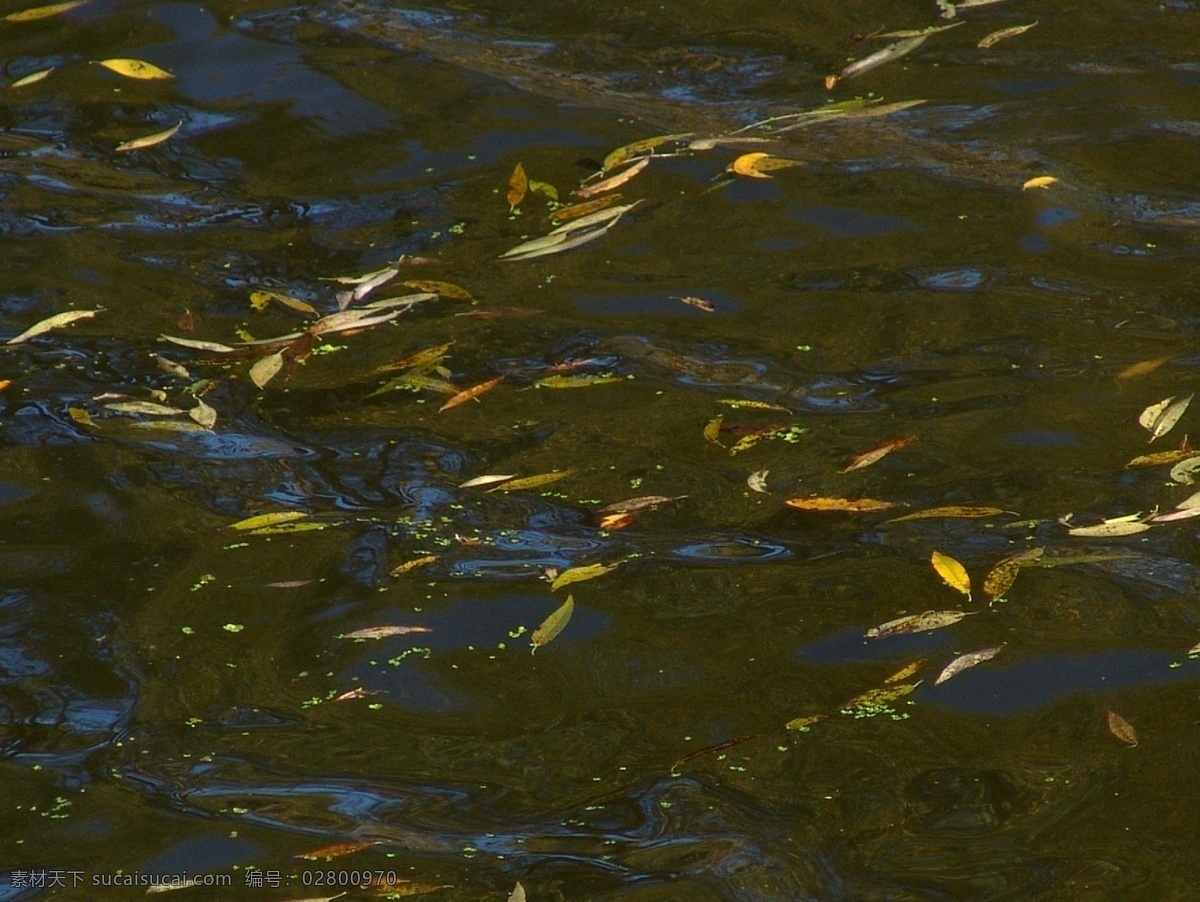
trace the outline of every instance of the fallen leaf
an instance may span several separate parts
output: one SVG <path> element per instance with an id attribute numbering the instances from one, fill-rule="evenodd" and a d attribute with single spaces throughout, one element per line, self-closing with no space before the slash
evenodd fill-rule
<path id="1" fill-rule="evenodd" d="M 428 366 L 443 359 L 453 343 L 449 342 L 424 349 L 399 360 L 376 368 L 372 373 L 376 375 L 391 372 L 406 370 L 414 370 Z"/>
<path id="2" fill-rule="evenodd" d="M 387 625 L 363 628 L 348 633 L 336 635 L 337 639 L 366 640 L 375 640 L 414 633 L 429 633 L 433 630 L 428 627 Z"/>
<path id="3" fill-rule="evenodd" d="M 573 473 L 573 470 L 562 470 L 512 480 L 488 490 L 488 492 L 502 491 L 507 492 L 539 487 L 559 480 Z"/>
<path id="4" fill-rule="evenodd" d="M 832 89 L 839 81 L 855 77 L 882 65 L 903 57 L 917 48 L 927 39 L 928 35 L 921 34 L 903 39 L 845 67 L 838 76 L 832 76 L 832 84 L 827 76 L 826 83 L 827 89 Z"/>
<path id="5" fill-rule="evenodd" d="M 1132 521 L 1127 518 L 1115 518 L 1093 526 L 1068 528 L 1068 533 L 1073 536 L 1090 537 L 1115 537 L 1131 535 L 1146 531 L 1151 528 L 1147 523 L 1139 521 Z"/>
<path id="6" fill-rule="evenodd" d="M 828 512 L 874 512 L 892 509 L 897 505 L 891 502 L 867 498 L 853 499 L 834 497 L 814 497 L 812 498 L 795 498 L 786 500 L 785 504 L 801 510 Z"/>
<path id="7" fill-rule="evenodd" d="M 1058 182 L 1058 178 L 1051 176 L 1039 176 L 1026 180 L 1022 185 L 1022 191 L 1041 188 L 1044 189 Z"/>
<path id="8" fill-rule="evenodd" d="M 24 22 L 37 20 L 60 14 L 83 5 L 88 0 L 68 0 L 70 1 L 41 6 L 7 14 L 2 20 L 9 22 Z"/>
<path id="9" fill-rule="evenodd" d="M 189 417 L 197 423 L 207 429 L 212 429 L 215 427 L 218 417 L 217 411 L 211 406 L 201 399 L 197 397 L 195 406 L 188 411 Z"/>
<path id="10" fill-rule="evenodd" d="M 805 730 L 810 726 L 826 718 L 824 714 L 817 714 L 815 715 L 803 716 L 795 718 L 785 724 L 785 729 L 790 730 Z"/>
<path id="11" fill-rule="evenodd" d="M 1156 515 L 1156 516 L 1149 518 L 1148 523 L 1163 523 L 1174 522 L 1189 519 L 1200 516 L 1200 507 L 1178 509 L 1165 514 Z"/>
<path id="12" fill-rule="evenodd" d="M 301 511 L 280 511 L 257 515 L 229 524 L 228 528 L 240 531 L 246 531 L 275 526 L 280 524 L 287 523 L 307 518 L 308 514 Z"/>
<path id="13" fill-rule="evenodd" d="M 104 404 L 105 409 L 120 413 L 134 415 L 167 416 L 175 416 L 185 413 L 184 409 L 147 401 L 129 401 Z"/>
<path id="14" fill-rule="evenodd" d="M 1174 356 L 1167 356 L 1141 361 L 1130 366 L 1117 373 L 1115 377 L 1118 380 L 1125 380 L 1140 377 L 1154 372 L 1167 363 L 1174 359 Z"/>
<path id="15" fill-rule="evenodd" d="M 473 302 L 474 298 L 468 291 L 452 283 L 432 280 L 410 280 L 402 283 L 405 287 L 411 287 L 423 292 L 429 292 L 448 299 Z"/>
<path id="16" fill-rule="evenodd" d="M 552 375 L 540 379 L 533 383 L 534 387 L 561 390 L 587 387 L 595 385 L 621 382 L 625 381 L 624 377 L 610 373 L 604 374 Z"/>
<path id="17" fill-rule="evenodd" d="M 56 67 L 51 67 L 46 69 L 34 72 L 17 79 L 9 85 L 9 89 L 22 88 L 34 84 L 46 78 L 56 70 Z"/>
<path id="18" fill-rule="evenodd" d="M 801 165 L 799 161 L 782 158 L 774 157 L 764 152 L 751 152 L 739 156 L 730 165 L 726 171 L 744 176 L 763 179 L 772 177 L 766 173 L 769 171 Z"/>
<path id="19" fill-rule="evenodd" d="M 847 466 L 839 472 L 843 474 L 867 467 L 877 462 L 892 452 L 903 448 L 917 440 L 917 436 L 913 435 L 904 437 L 886 440 L 853 456 Z"/>
<path id="20" fill-rule="evenodd" d="M 1039 23 L 1036 21 L 1030 24 L 1019 26 L 1014 26 L 997 30 L 990 33 L 980 40 L 976 46 L 980 49 L 988 49 L 1003 40 L 1020 35 L 1036 26 Z"/>
<path id="21" fill-rule="evenodd" d="M 1022 566 L 1040 559 L 1044 553 L 1044 547 L 1036 547 L 1005 558 L 996 564 L 989 572 L 984 581 L 983 590 L 990 602 L 994 602 L 1005 594 L 1015 581 Z"/>
<path id="22" fill-rule="evenodd" d="M 158 132 L 118 144 L 115 149 L 116 152 L 124 152 L 152 147 L 168 140 L 181 130 L 183 123 L 182 119 L 174 127 Z"/>
<path id="23" fill-rule="evenodd" d="M 612 194 L 557 209 L 548 216 L 551 221 L 561 223 L 580 218 L 608 207 L 616 203 L 621 198 L 621 194 Z"/>
<path id="24" fill-rule="evenodd" d="M 1196 451 L 1189 446 L 1185 437 L 1184 447 L 1170 451 L 1153 453 L 1136 457 L 1124 465 L 1128 468 L 1139 467 L 1147 467 L 1178 463 L 1197 456 Z"/>
<path id="25" fill-rule="evenodd" d="M 187 348 L 215 353 L 238 353 L 238 349 L 221 343 L 183 338 L 163 334 L 159 336 L 160 340 L 166 341 Z"/>
<path id="26" fill-rule="evenodd" d="M 947 585 L 966 596 L 969 602 L 971 599 L 971 591 L 970 578 L 968 573 L 961 563 L 952 557 L 935 550 L 931 556 L 931 563 L 934 569 Z"/>
<path id="27" fill-rule="evenodd" d="M 915 520 L 939 518 L 961 518 L 974 519 L 992 517 L 1013 512 L 991 507 L 955 506 L 944 506 L 919 511 L 888 520 L 887 523 L 895 523 Z"/>
<path id="28" fill-rule="evenodd" d="M 260 311 L 265 309 L 272 300 L 290 309 L 309 315 L 317 315 L 318 311 L 309 303 L 282 293 L 268 290 L 257 290 L 250 293 L 250 300 L 255 309 Z"/>
<path id="29" fill-rule="evenodd" d="M 81 407 L 72 406 L 67 409 L 68 415 L 72 421 L 80 425 L 98 428 L 96 423 L 92 419 L 87 410 Z"/>
<path id="30" fill-rule="evenodd" d="M 458 406 L 477 397 L 493 388 L 506 378 L 507 373 L 501 375 L 462 391 L 452 397 L 439 408 L 439 413 Z"/>
<path id="31" fill-rule="evenodd" d="M 502 475 L 500 474 L 489 474 L 473 478 L 459 485 L 459 488 L 468 488 L 494 484 L 500 482 L 504 482 L 514 478 L 515 474 Z"/>
<path id="32" fill-rule="evenodd" d="M 675 298 L 681 302 L 707 313 L 713 313 L 716 309 L 712 303 L 702 298 L 693 296 L 684 296 Z"/>
<path id="33" fill-rule="evenodd" d="M 1184 485 L 1190 485 L 1195 482 L 1191 477 L 1194 472 L 1200 468 L 1200 456 L 1193 455 L 1180 461 L 1173 466 L 1169 474 L 1171 480 Z"/>
<path id="34" fill-rule="evenodd" d="M 558 201 L 559 197 L 558 190 L 551 184 L 543 181 L 531 180 L 528 183 L 528 189 L 533 192 L 537 193 L 553 201 Z"/>
<path id="35" fill-rule="evenodd" d="M 632 512 L 624 512 L 602 515 L 598 521 L 598 528 L 605 531 L 616 531 L 625 528 L 633 523 L 640 514 Z"/>
<path id="36" fill-rule="evenodd" d="M 770 426 L 753 430 L 745 434 L 729 448 L 730 455 L 736 455 L 749 449 L 762 442 L 781 434 L 784 427 Z"/>
<path id="37" fill-rule="evenodd" d="M 112 58 L 99 61 L 100 65 L 116 73 L 129 78 L 144 80 L 157 80 L 174 78 L 173 74 L 153 64 L 141 60 L 128 58 Z"/>
<path id="38" fill-rule="evenodd" d="M 660 135 L 630 143 L 614 150 L 607 155 L 602 164 L 602 172 L 608 172 L 624 164 L 635 157 L 650 153 L 657 148 L 665 144 L 682 141 L 692 137 L 692 133 L 679 133 L 675 134 Z"/>
<path id="39" fill-rule="evenodd" d="M 733 399 L 718 399 L 716 403 L 726 405 L 735 409 L 752 409 L 778 411 L 789 413 L 794 411 L 781 405 L 769 402 L 751 400 Z"/>
<path id="40" fill-rule="evenodd" d="M 961 655 L 949 663 L 942 671 L 934 682 L 935 686 L 947 681 L 963 671 L 993 658 L 1002 650 L 1003 645 L 987 648 L 974 652 Z"/>
<path id="41" fill-rule="evenodd" d="M 762 469 L 749 475 L 746 481 L 749 488 L 753 491 L 760 493 L 769 494 L 767 487 L 767 478 L 769 474 L 769 469 Z"/>
<path id="42" fill-rule="evenodd" d="M 531 654 L 535 653 L 537 649 L 549 643 L 561 633 L 570 621 L 574 610 L 573 596 L 568 596 L 567 600 L 558 608 L 547 617 L 531 635 Z"/>
<path id="43" fill-rule="evenodd" d="M 918 614 L 898 618 L 868 629 L 865 634 L 865 638 L 884 638 L 896 635 L 928 631 L 952 625 L 967 617 L 967 612 L 952 610 L 935 611 L 931 610 Z"/>
<path id="44" fill-rule="evenodd" d="M 427 555 L 399 564 L 390 571 L 391 576 L 396 577 L 433 563 L 439 559 L 434 555 Z"/>
<path id="45" fill-rule="evenodd" d="M 1192 655 L 1200 655 L 1200 642 L 1189 649 L 1185 654 Z"/>
<path id="46" fill-rule="evenodd" d="M 508 179 L 506 199 L 510 206 L 511 213 L 524 198 L 527 192 L 529 184 L 523 165 L 519 161 Z"/>
<path id="47" fill-rule="evenodd" d="M 1109 732 L 1117 739 L 1128 746 L 1133 747 L 1138 745 L 1138 738 L 1136 732 L 1130 723 L 1118 714 L 1111 710 L 1106 710 L 1106 719 Z"/>
<path id="48" fill-rule="evenodd" d="M 526 897 L 526 893 L 521 883 L 517 882 L 508 899 L 507 902 L 527 902 Z"/>
<path id="49" fill-rule="evenodd" d="M 719 438 L 724 417 L 718 416 L 708 422 L 703 431 L 703 435 L 706 440 L 713 443 L 724 447 Z"/>
<path id="50" fill-rule="evenodd" d="M 621 501 L 611 503 L 598 509 L 596 513 L 625 513 L 641 511 L 656 508 L 660 505 L 682 499 L 688 496 L 678 496 L 674 497 L 655 495 L 651 496 L 639 496 Z"/>
<path id="51" fill-rule="evenodd" d="M 838 710 L 848 714 L 862 713 L 873 715 L 892 702 L 910 694 L 921 684 L 920 682 L 875 688 L 859 694 L 841 705 Z"/>
<path id="52" fill-rule="evenodd" d="M 294 858 L 314 861 L 331 859 L 341 857 L 379 845 L 379 841 L 352 841 L 329 845 L 310 851 L 293 854 Z"/>
<path id="53" fill-rule="evenodd" d="M 261 390 L 281 371 L 284 365 L 284 352 L 281 350 L 258 359 L 249 369 L 249 376 L 254 385 Z"/>
<path id="54" fill-rule="evenodd" d="M 888 685 L 902 681 L 915 674 L 925 663 L 925 659 L 919 659 L 910 663 L 884 680 L 884 684 Z"/>
<path id="55" fill-rule="evenodd" d="M 603 575 L 616 569 L 622 562 L 611 564 L 596 564 L 570 568 L 558 574 L 551 584 L 552 591 L 569 584 L 589 580 Z"/>
<path id="56" fill-rule="evenodd" d="M 581 187 L 574 192 L 577 196 L 585 199 L 620 188 L 638 175 L 649 165 L 650 156 L 639 160 L 618 173 L 593 184 Z"/>
<path id="57" fill-rule="evenodd" d="M 66 311 L 59 313 L 40 321 L 13 338 L 8 340 L 6 344 L 13 345 L 22 343 L 32 338 L 73 323 L 77 321 L 93 317 L 102 311 L 98 310 L 82 310 Z"/>
<path id="58" fill-rule="evenodd" d="M 762 734 L 752 734 L 738 737 L 708 746 L 688 754 L 674 762 L 670 769 L 671 774 L 678 772 L 679 767 L 694 760 L 723 752 L 754 740 L 762 738 Z"/>
<path id="59" fill-rule="evenodd" d="M 1186 397 L 1171 403 L 1154 419 L 1151 425 L 1147 427 L 1151 433 L 1151 442 L 1170 431 L 1176 424 L 1188 407 L 1195 394 L 1190 394 Z"/>

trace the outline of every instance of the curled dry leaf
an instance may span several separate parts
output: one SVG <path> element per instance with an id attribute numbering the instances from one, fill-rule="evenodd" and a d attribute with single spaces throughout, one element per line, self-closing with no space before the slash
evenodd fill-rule
<path id="1" fill-rule="evenodd" d="M 993 658 L 1002 650 L 1003 645 L 978 650 L 980 651 L 964 654 L 956 658 L 945 667 L 934 682 L 935 686 L 945 682 L 963 671 Z"/>
<path id="2" fill-rule="evenodd" d="M 746 481 L 749 488 L 753 491 L 760 493 L 769 494 L 767 487 L 767 478 L 769 474 L 769 469 L 762 469 L 749 475 Z"/>
<path id="3" fill-rule="evenodd" d="M 558 608 L 547 617 L 531 635 L 531 654 L 535 653 L 537 649 L 547 644 L 557 637 L 565 628 L 571 619 L 574 609 L 573 596 L 568 596 L 567 600 Z"/>
<path id="4" fill-rule="evenodd" d="M 550 585 L 552 591 L 569 584 L 589 580 L 603 575 L 616 569 L 622 562 L 611 564 L 596 564 L 570 568 L 558 574 Z"/>
<path id="5" fill-rule="evenodd" d="M 1138 745 L 1138 738 L 1136 732 L 1130 723 L 1120 715 L 1110 709 L 1105 711 L 1108 730 L 1118 740 L 1130 747 Z"/>
<path id="6" fill-rule="evenodd" d="M 865 634 L 865 638 L 884 638 L 896 635 L 928 631 L 952 625 L 967 617 L 967 612 L 952 610 L 935 611 L 931 610 L 918 614 L 898 618 L 868 629 Z"/>
<path id="7" fill-rule="evenodd" d="M 22 343 L 30 339 L 81 320 L 93 317 L 101 310 L 76 310 L 59 313 L 40 321 L 13 338 L 8 340 L 6 344 L 13 345 Z"/>
<path id="8" fill-rule="evenodd" d="M 181 130 L 183 123 L 182 119 L 174 127 L 158 132 L 118 144 L 115 149 L 116 152 L 124 152 L 152 147 L 167 141 Z"/>
<path id="9" fill-rule="evenodd" d="M 774 157 L 764 152 L 750 152 L 737 157 L 726 170 L 735 174 L 760 179 L 771 178 L 768 171 L 801 165 L 800 161 Z"/>
<path id="10" fill-rule="evenodd" d="M 789 498 L 784 503 L 796 509 L 808 511 L 831 512 L 851 512 L 855 513 L 874 512 L 892 509 L 896 506 L 893 502 L 867 498 L 853 499 L 836 497 Z"/>
<path id="11" fill-rule="evenodd" d="M 917 440 L 917 436 L 912 435 L 904 437 L 886 440 L 853 456 L 847 466 L 839 472 L 844 474 L 867 467 L 877 462 L 889 454 L 903 448 Z"/>
<path id="12" fill-rule="evenodd" d="M 934 569 L 947 585 L 966 596 L 969 602 L 971 599 L 971 587 L 969 574 L 960 562 L 950 556 L 934 550 L 931 556 L 931 563 Z"/>

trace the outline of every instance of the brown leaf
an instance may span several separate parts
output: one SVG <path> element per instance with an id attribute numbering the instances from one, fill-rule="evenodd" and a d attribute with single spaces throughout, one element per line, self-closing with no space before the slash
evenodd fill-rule
<path id="1" fill-rule="evenodd" d="M 399 576 L 421 567 L 426 566 L 439 560 L 436 555 L 427 555 L 406 562 L 396 566 L 390 571 L 390 575 L 395 576 Z"/>
<path id="2" fill-rule="evenodd" d="M 945 682 L 963 671 L 993 658 L 1002 650 L 1003 645 L 987 648 L 974 652 L 961 655 L 949 663 L 942 671 L 934 682 L 935 686 Z"/>
<path id="3" fill-rule="evenodd" d="M 652 495 L 654 496 L 640 496 L 608 504 L 598 509 L 597 513 L 622 513 L 633 512 L 656 508 L 660 505 L 683 498 L 687 496 L 679 496 L 673 497 Z"/>
<path id="4" fill-rule="evenodd" d="M 458 406 L 477 397 L 493 388 L 506 378 L 506 373 L 495 378 L 476 385 L 460 392 L 452 397 L 439 408 L 439 413 Z"/>
<path id="5" fill-rule="evenodd" d="M 1028 25 L 1016 26 L 1001 29 L 990 33 L 980 40 L 977 45 L 978 49 L 987 49 L 999 42 L 1006 39 L 1017 36 L 1027 31 L 1036 26 L 1039 22 L 1034 22 Z"/>
<path id="6" fill-rule="evenodd" d="M 528 190 L 528 179 L 522 164 L 517 163 L 508 181 L 506 199 L 510 206 L 511 213 L 524 198 Z"/>
<path id="7" fill-rule="evenodd" d="M 853 499 L 834 497 L 814 497 L 812 498 L 795 498 L 786 500 L 785 504 L 797 509 L 809 511 L 832 512 L 874 512 L 892 509 L 897 505 L 891 502 L 867 498 Z"/>
<path id="8" fill-rule="evenodd" d="M 1130 747 L 1138 746 L 1138 738 L 1136 732 L 1130 723 L 1118 714 L 1111 710 L 1106 710 L 1106 717 L 1108 730 L 1115 738 Z"/>
<path id="9" fill-rule="evenodd" d="M 473 302 L 474 298 L 468 291 L 454 284 L 441 281 L 429 280 L 410 280 L 402 283 L 404 286 L 414 288 L 419 291 L 432 293 L 447 299 Z"/>
<path id="10" fill-rule="evenodd" d="M 605 196 L 560 208 L 552 212 L 548 217 L 552 222 L 561 223 L 580 218 L 608 207 L 615 203 L 621 198 L 621 194 L 610 194 Z"/>
<path id="11" fill-rule="evenodd" d="M 297 853 L 292 857 L 311 861 L 332 859 L 345 856 L 381 844 L 377 841 L 352 841 L 329 845 L 307 852 Z"/>
<path id="12" fill-rule="evenodd" d="M 762 738 L 762 734 L 751 734 L 720 742 L 695 751 L 677 760 L 670 768 L 671 773 L 677 772 L 680 766 L 697 759 L 713 755 L 758 739 Z"/>
<path id="13" fill-rule="evenodd" d="M 602 515 L 598 521 L 598 528 L 607 531 L 616 531 L 625 528 L 633 523 L 640 515 L 641 513 L 627 512 Z"/>
<path id="14" fill-rule="evenodd" d="M 1130 366 L 1117 373 L 1115 377 L 1118 380 L 1125 380 L 1140 377 L 1153 372 L 1172 360 L 1174 356 L 1165 356 L 1157 358 L 1141 361 Z"/>
<path id="15" fill-rule="evenodd" d="M 946 506 L 919 511 L 888 520 L 887 523 L 894 523 L 924 519 L 941 518 L 966 518 L 971 519 L 991 517 L 1014 512 L 990 507 L 956 506 Z"/>
<path id="16" fill-rule="evenodd" d="M 373 376 L 392 372 L 416 369 L 427 366 L 441 360 L 452 346 L 453 342 L 448 342 L 443 344 L 424 349 L 392 363 L 383 365 L 372 371 Z"/>
<path id="17" fill-rule="evenodd" d="M 898 450 L 917 440 L 917 436 L 912 435 L 904 437 L 884 441 L 855 455 L 847 466 L 839 472 L 845 474 L 872 465 L 894 451 Z"/>
<path id="18" fill-rule="evenodd" d="M 694 296 L 683 296 L 675 298 L 683 303 L 696 308 L 704 312 L 709 313 L 715 312 L 715 307 L 709 300 Z"/>
<path id="19" fill-rule="evenodd" d="M 1005 594 L 1015 581 L 1022 566 L 1040 559 L 1044 553 L 1044 547 L 1036 547 L 1006 558 L 997 563 L 988 573 L 983 584 L 983 590 L 990 602 L 994 602 Z"/>
<path id="20" fill-rule="evenodd" d="M 884 638 L 896 635 L 934 630 L 955 624 L 967 616 L 966 612 L 953 610 L 937 611 L 930 610 L 919 614 L 898 618 L 868 629 L 865 634 L 865 638 Z"/>
<path id="21" fill-rule="evenodd" d="M 581 198 L 588 198 L 614 190 L 627 183 L 639 174 L 649 165 L 650 157 L 646 157 L 630 165 L 621 172 L 595 183 L 577 189 L 575 194 Z"/>

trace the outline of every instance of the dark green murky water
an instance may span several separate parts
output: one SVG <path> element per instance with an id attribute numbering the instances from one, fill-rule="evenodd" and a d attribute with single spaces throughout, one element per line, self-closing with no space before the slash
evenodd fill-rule
<path id="1" fill-rule="evenodd" d="M 518 880 L 534 900 L 863 900 L 1192 899 L 1200 837 L 1200 663 L 1200 561 L 1195 520 L 1119 538 L 1073 537 L 1062 524 L 1173 508 L 1192 493 L 1161 468 L 1126 469 L 1148 446 L 1136 415 L 1149 404 L 1196 390 L 1200 144 L 1200 10 L 1193 4 L 1003 2 L 968 10 L 909 56 L 825 92 L 823 77 L 878 47 L 850 40 L 855 33 L 945 24 L 934 2 L 639 4 L 458 2 L 447 8 L 94 1 L 53 18 L 0 24 L 7 81 L 56 66 L 47 79 L 0 93 L 0 339 L 68 309 L 101 310 L 94 318 L 1 350 L 0 420 L 0 898 L 141 898 L 150 874 L 229 882 L 178 890 L 180 899 L 366 898 L 353 875 L 391 871 L 440 899 L 506 899 Z M 621 191 L 641 203 L 600 240 L 555 257 L 500 263 L 501 252 L 550 228 L 538 195 L 510 216 L 504 187 L 515 164 L 565 193 L 614 147 L 668 131 L 711 133 L 861 95 L 927 103 L 883 118 L 821 124 L 791 132 L 768 150 L 807 163 L 765 179 L 713 180 L 746 146 L 660 159 Z M 404 255 L 400 279 L 455 282 L 478 301 L 431 300 L 363 334 L 329 336 L 304 365 L 257 390 L 242 362 L 162 343 L 162 333 L 221 343 L 286 334 L 310 321 L 278 305 L 255 313 L 249 292 L 274 289 L 334 312 L 334 276 L 364 274 Z M 459 389 L 507 374 L 481 401 L 438 413 L 444 393 L 377 390 L 376 367 L 448 341 L 448 378 Z M 202 379 L 213 430 L 113 413 L 114 399 L 196 404 L 186 389 Z M 1004 602 L 988 607 L 980 585 L 998 560 L 1036 546 L 1055 567 L 1025 567 Z M 929 608 L 975 612 L 947 629 L 867 641 L 868 627 Z M 597 528 L 599 507 L 637 495 L 685 496 L 610 532 Z M 890 500 L 894 512 L 806 514 L 782 501 L 816 495 Z M 305 512 L 322 530 L 249 536 L 229 524 L 276 510 Z M 553 485 L 508 493 L 458 487 L 475 476 L 572 471 Z M 838 710 L 915 660 L 917 689 L 886 704 Z M 577 608 L 564 633 L 531 657 L 528 636 L 571 592 Z M 935 549 L 964 563 L 976 586 L 972 603 L 943 584 L 929 564 Z M 125 80 L 89 60 L 143 58 L 176 73 L 172 81 Z M 897 515 L 952 504 L 1002 508 L 989 518 L 887 522 Z M 543 571 L 620 561 L 617 571 L 552 593 Z M 857 451 L 911 434 L 917 441 L 859 472 L 838 473 Z M 956 655 L 1004 644 L 998 656 L 936 687 L 935 677 Z M 118 154 L 115 145 L 183 122 L 179 135 L 155 148 Z M 572 391 L 533 387 L 561 373 L 623 377 Z M 360 643 L 338 635 L 380 624 L 431 630 Z M 1192 410 L 1151 450 L 1170 450 L 1198 427 Z M 296 856 L 354 841 L 375 845 L 326 862 Z M 738 438 L 769 425 L 790 432 L 731 455 Z M 1033 30 L 980 51 L 986 33 L 1038 21 Z M 1136 748 L 1108 733 L 1107 710 L 1134 725 Z M 1117 380 L 1129 365 L 1165 356 L 1153 373 Z M 723 413 L 722 448 L 704 438 L 705 425 Z M 771 403 L 788 411 L 729 408 L 728 398 Z M 757 738 L 679 763 L 694 752 L 744 736 Z M 768 495 L 749 490 L 746 477 L 766 468 Z M 391 569 L 427 555 L 437 560 L 396 577 Z M 1047 190 L 1020 190 L 1039 174 L 1060 179 Z M 188 375 L 164 373 L 153 353 L 184 365 Z M 807 732 L 783 725 L 825 713 Z"/>

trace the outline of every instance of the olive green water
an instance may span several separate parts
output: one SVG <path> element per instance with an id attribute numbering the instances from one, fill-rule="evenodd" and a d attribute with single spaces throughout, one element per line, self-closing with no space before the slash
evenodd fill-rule
<path id="1" fill-rule="evenodd" d="M 532 900 L 967 900 L 1194 899 L 1200 733 L 1197 528 L 1188 519 L 1117 538 L 1073 537 L 1062 524 L 1175 508 L 1193 489 L 1126 461 L 1198 431 L 1193 410 L 1151 447 L 1136 417 L 1148 404 L 1196 390 L 1199 77 L 1195 4 L 1005 2 L 970 10 L 907 57 L 825 92 L 823 77 L 878 48 L 853 34 L 943 24 L 934 3 L 592 5 L 461 2 L 445 8 L 93 2 L 57 16 L 0 25 L 8 81 L 54 66 L 47 79 L 0 95 L 0 339 L 68 309 L 102 312 L 0 353 L 0 688 L 0 898 L 142 898 L 148 874 L 229 880 L 228 888 L 186 887 L 176 899 L 368 898 L 353 875 L 391 871 L 439 899 L 505 899 L 519 880 Z M 883 118 L 805 127 L 767 148 L 733 146 L 658 160 L 621 191 L 642 203 L 599 240 L 556 256 L 500 263 L 504 250 L 548 230 L 546 199 L 531 193 L 510 216 L 504 192 L 515 164 L 565 194 L 611 149 L 667 131 L 717 132 L 772 115 L 866 95 L 927 103 Z M 398 279 L 454 282 L 477 301 L 433 300 L 362 334 L 331 335 L 304 365 L 257 390 L 242 362 L 161 342 L 161 333 L 223 343 L 288 334 L 312 320 L 277 305 L 256 313 L 249 292 L 269 288 L 335 311 L 333 277 L 377 270 L 404 253 Z M 448 341 L 447 377 L 459 389 L 509 374 L 476 402 L 437 413 L 447 394 L 377 390 L 376 367 Z M 191 385 L 219 415 L 211 431 L 114 413 L 105 403 L 153 398 L 192 408 Z M 1053 567 L 1025 567 L 1002 603 L 987 605 L 983 577 L 1004 557 L 1039 546 Z M 946 629 L 868 641 L 869 627 L 927 609 L 975 612 Z M 719 180 L 736 155 L 759 148 L 807 163 L 765 179 Z M 249 536 L 229 524 L 274 511 L 303 511 L 321 530 Z M 806 513 L 783 501 L 814 496 L 885 499 L 898 507 L 878 513 Z M 676 498 L 611 532 L 597 528 L 602 505 L 645 494 Z M 570 469 L 557 483 L 510 493 L 458 486 L 480 474 L 531 475 Z M 915 691 L 883 704 L 843 706 L 916 660 Z M 87 61 L 139 57 L 175 72 L 172 81 L 126 80 Z M 576 612 L 560 636 L 531 656 L 529 634 L 572 593 Z M 961 561 L 975 584 L 969 603 L 932 571 L 934 550 Z M 552 592 L 544 571 L 621 561 L 614 572 Z M 856 452 L 910 434 L 918 439 L 868 468 L 839 474 Z M 982 519 L 888 520 L 948 504 L 1002 509 Z M 957 654 L 1003 645 L 995 658 L 933 686 Z M 115 154 L 115 145 L 184 122 L 179 135 L 151 149 Z M 358 643 L 338 635 L 380 624 L 431 630 Z M 566 391 L 533 384 L 562 373 L 622 378 Z M 325 862 L 296 856 L 356 841 L 375 844 Z M 738 438 L 769 425 L 787 433 L 731 455 Z M 1037 20 L 1036 28 L 980 51 L 984 34 Z M 1132 749 L 1107 730 L 1110 709 L 1138 732 Z M 1152 373 L 1115 378 L 1136 362 L 1166 357 Z M 152 353 L 185 365 L 187 376 L 163 372 Z M 684 761 L 693 752 L 746 736 L 750 741 Z M 1049 189 L 1020 189 L 1040 174 L 1059 178 Z M 722 414 L 721 448 L 703 433 Z M 786 409 L 736 409 L 734 398 Z M 745 479 L 765 469 L 767 495 Z M 822 713 L 804 732 L 784 724 Z"/>

